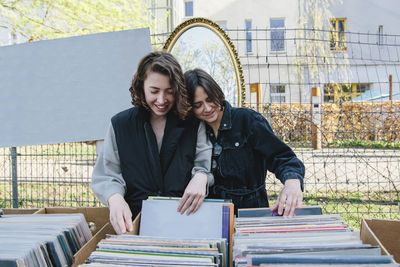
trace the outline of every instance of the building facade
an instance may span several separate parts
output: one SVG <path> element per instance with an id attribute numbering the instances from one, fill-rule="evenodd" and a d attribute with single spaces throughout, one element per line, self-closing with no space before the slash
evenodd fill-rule
<path id="1" fill-rule="evenodd" d="M 149 9 L 149 20 L 153 35 L 153 43 L 156 48 L 160 48 L 174 28 L 182 22 L 193 17 L 205 17 L 217 23 L 225 30 L 232 40 L 240 57 L 246 84 L 246 103 L 260 102 L 265 103 L 309 103 L 311 87 L 320 87 L 324 102 L 362 101 L 387 100 L 391 94 L 393 99 L 400 98 L 399 78 L 400 52 L 400 33 L 396 26 L 400 24 L 400 2 L 396 0 L 375 1 L 371 0 L 358 0 L 332 1 L 331 6 L 321 6 L 324 1 L 310 0 L 283 0 L 279 1 L 251 0 L 244 1 L 234 0 L 207 1 L 203 0 L 144 0 Z M 5 45 L 23 42 L 21 38 L 0 27 L 0 44 Z M 314 12 L 320 15 L 313 17 Z"/>
<path id="2" fill-rule="evenodd" d="M 274 1 L 252 0 L 246 1 L 224 0 L 212 2 L 203 0 L 170 0 L 173 11 L 173 21 L 170 25 L 174 26 L 187 19 L 194 17 L 205 17 L 217 23 L 224 28 L 234 43 L 239 54 L 244 73 L 246 85 L 246 103 L 257 101 L 254 90 L 250 89 L 252 84 L 259 84 L 261 96 L 258 100 L 264 103 L 310 103 L 311 87 L 319 87 L 323 96 L 323 102 L 334 102 L 355 101 L 362 96 L 361 100 L 383 100 L 390 94 L 390 86 L 394 97 L 399 93 L 400 36 L 396 27 L 400 22 L 400 2 L 393 0 L 380 1 L 366 0 L 349 0 L 332 3 L 325 11 L 318 1 L 298 0 L 288 0 Z M 313 12 L 320 12 L 320 16 L 313 16 Z M 313 10 L 313 1 L 317 4 L 314 8 L 322 8 Z M 366 97 L 368 91 L 373 97 Z"/>

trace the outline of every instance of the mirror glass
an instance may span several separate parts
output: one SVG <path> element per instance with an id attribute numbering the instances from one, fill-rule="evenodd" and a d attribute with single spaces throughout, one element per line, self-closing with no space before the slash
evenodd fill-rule
<path id="1" fill-rule="evenodd" d="M 239 64 L 233 61 L 233 54 L 236 53 L 231 42 L 226 38 L 221 37 L 222 33 L 226 35 L 218 26 L 213 30 L 211 29 L 214 23 L 210 22 L 204 25 L 197 23 L 190 25 L 190 22 L 186 22 L 187 26 L 182 29 L 178 27 L 171 35 L 164 48 L 175 56 L 181 65 L 184 71 L 196 68 L 201 68 L 210 74 L 216 81 L 224 92 L 226 100 L 230 102 L 232 106 L 241 106 L 242 92 L 244 89 L 241 83 L 242 75 L 237 67 Z"/>

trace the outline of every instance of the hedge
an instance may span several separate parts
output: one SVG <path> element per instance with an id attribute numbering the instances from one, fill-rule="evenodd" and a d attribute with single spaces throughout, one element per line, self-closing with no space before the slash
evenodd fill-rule
<path id="1" fill-rule="evenodd" d="M 338 140 L 352 140 L 381 141 L 391 143 L 400 142 L 400 102 L 388 102 L 360 102 L 326 103 L 322 104 L 322 121 L 320 127 L 322 134 L 322 139 L 323 147 Z M 278 136 L 286 142 L 298 143 L 307 146 L 311 144 L 311 127 L 312 123 L 311 108 L 311 104 L 262 104 L 259 110 L 267 119 Z"/>

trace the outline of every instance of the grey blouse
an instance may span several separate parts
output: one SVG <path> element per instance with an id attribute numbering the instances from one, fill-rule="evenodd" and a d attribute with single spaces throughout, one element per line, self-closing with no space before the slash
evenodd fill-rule
<path id="1" fill-rule="evenodd" d="M 92 176 L 91 187 L 96 196 L 103 204 L 108 205 L 108 198 L 116 193 L 118 193 L 124 196 L 126 192 L 126 184 L 121 173 L 119 156 L 115 136 L 114 130 L 111 123 L 110 123 L 105 137 L 103 147 L 98 153 L 97 160 L 93 170 Z M 193 170 L 192 168 L 192 177 L 197 173 L 203 173 L 207 175 L 207 195 L 208 193 L 208 187 L 214 184 L 214 178 L 210 170 L 211 165 L 212 145 L 211 141 L 207 137 L 204 122 L 201 122 L 199 126 L 196 147 L 196 151 Z"/>

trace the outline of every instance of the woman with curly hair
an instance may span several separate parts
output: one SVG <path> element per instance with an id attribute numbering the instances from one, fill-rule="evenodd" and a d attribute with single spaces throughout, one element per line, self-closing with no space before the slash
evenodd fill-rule
<path id="1" fill-rule="evenodd" d="M 176 59 L 169 52 L 151 52 L 141 60 L 134 76 L 130 90 L 133 107 L 113 116 L 105 138 L 103 150 L 99 155 L 93 171 L 91 188 L 101 202 L 109 206 L 110 210 L 110 220 L 118 235 L 132 230 L 132 220 L 141 210 L 142 201 L 149 196 L 165 196 L 182 197 L 178 210 L 189 214 L 195 212 L 200 206 L 205 196 L 209 184 L 213 182 L 213 177 L 210 172 L 212 144 L 206 138 L 205 125 L 193 120 L 185 120 L 191 108 L 187 96 L 182 70 Z"/>

